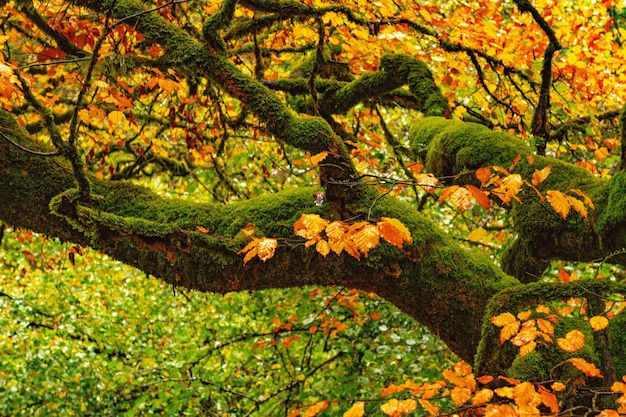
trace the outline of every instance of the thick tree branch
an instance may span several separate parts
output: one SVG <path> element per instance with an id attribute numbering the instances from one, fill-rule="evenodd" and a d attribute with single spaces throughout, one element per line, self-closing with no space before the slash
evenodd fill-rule
<path id="1" fill-rule="evenodd" d="M 43 158 L 25 152 L 6 142 L 0 142 L 0 193 L 3 197 L 0 218 L 8 224 L 89 246 L 177 286 L 221 293 L 232 291 L 312 285 L 338 285 L 376 292 L 427 326 L 464 359 L 471 361 L 480 337 L 482 315 L 488 299 L 501 290 L 519 283 L 503 274 L 487 258 L 459 247 L 432 223 L 408 205 L 392 199 L 358 201 L 364 210 L 370 210 L 373 217 L 388 216 L 400 219 L 412 232 L 413 242 L 401 251 L 385 243 L 372 250 L 368 258 L 358 261 L 346 255 L 323 257 L 313 250 L 304 248 L 293 234 L 292 225 L 302 212 L 316 212 L 329 216 L 330 207 L 315 207 L 311 188 L 283 192 L 229 205 L 208 205 L 161 198 L 144 188 L 125 183 L 93 181 L 91 204 L 79 203 L 70 189 L 74 183 L 71 168 L 59 158 Z M 254 259 L 246 265 L 237 253 L 249 240 L 239 231 L 252 221 L 259 234 L 280 239 L 281 244 L 274 258 L 265 263 Z M 0 127 L 12 140 L 31 149 L 46 151 L 45 147 L 31 140 L 8 113 L 0 110 Z M 202 233 L 197 226 L 209 229 L 208 234 Z M 455 325 L 464 322 L 462 329 Z"/>

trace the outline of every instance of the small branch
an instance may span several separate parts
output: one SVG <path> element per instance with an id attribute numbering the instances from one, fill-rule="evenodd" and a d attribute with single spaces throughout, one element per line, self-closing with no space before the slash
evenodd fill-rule
<path id="1" fill-rule="evenodd" d="M 530 13 L 535 21 L 547 36 L 550 41 L 544 53 L 542 70 L 541 71 L 541 84 L 539 101 L 534 114 L 531 126 L 532 134 L 539 138 L 537 142 L 536 148 L 538 155 L 545 155 L 546 145 L 550 138 L 550 132 L 548 120 L 548 111 L 550 107 L 550 89 L 552 82 L 552 59 L 554 54 L 562 48 L 554 32 L 550 26 L 534 7 L 530 4 L 529 0 L 513 0 L 520 12 Z"/>
<path id="2" fill-rule="evenodd" d="M 4 137 L 3 138 L 14 146 L 24 151 L 33 155 L 45 157 L 54 156 L 58 156 L 59 152 L 58 151 L 50 152 L 41 152 L 30 149 L 25 147 L 14 141 L 9 137 L 7 135 L 0 131 L 0 136 Z"/>

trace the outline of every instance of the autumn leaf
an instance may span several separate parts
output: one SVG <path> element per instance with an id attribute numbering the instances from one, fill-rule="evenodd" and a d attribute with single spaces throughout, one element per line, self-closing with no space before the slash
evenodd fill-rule
<path id="1" fill-rule="evenodd" d="M 535 186 L 539 186 L 549 175 L 551 171 L 549 164 L 542 169 L 540 170 L 535 170 L 535 171 L 532 176 L 532 184 Z"/>
<path id="2" fill-rule="evenodd" d="M 425 174 L 419 174 L 415 176 L 416 184 L 426 191 L 431 195 L 435 191 L 436 187 L 439 183 L 438 179 L 430 173 Z"/>
<path id="3" fill-rule="evenodd" d="M 532 313 L 532 311 L 530 310 L 525 310 L 527 311 L 520 312 L 517 314 L 517 318 L 520 320 L 524 321 L 529 319 Z"/>
<path id="4" fill-rule="evenodd" d="M 303 214 L 294 224 L 294 234 L 298 236 L 302 237 L 308 240 L 314 239 L 316 240 L 320 239 L 320 233 L 325 230 L 326 226 L 329 224 L 329 220 L 323 219 L 317 214 Z"/>
<path id="5" fill-rule="evenodd" d="M 557 397 L 551 392 L 540 384 L 537 388 L 543 405 L 544 405 L 550 409 L 550 411 L 556 415 L 558 415 L 559 411 L 559 407 Z"/>
<path id="6" fill-rule="evenodd" d="M 566 219 L 571 207 L 570 201 L 567 195 L 559 191 L 553 190 L 549 190 L 546 197 L 552 208 L 564 219 Z"/>
<path id="7" fill-rule="evenodd" d="M 468 236 L 468 240 L 472 242 L 480 242 L 484 237 L 488 236 L 488 232 L 484 229 L 480 227 L 473 230 L 472 231 Z"/>
<path id="8" fill-rule="evenodd" d="M 365 413 L 365 411 L 364 402 L 360 401 L 355 403 L 347 410 L 347 411 L 343 413 L 343 417 L 363 417 Z"/>
<path id="9" fill-rule="evenodd" d="M 578 350 L 583 347 L 585 343 L 585 339 L 584 335 L 581 331 L 577 330 L 572 330 L 566 334 L 565 338 L 558 338 L 557 343 L 562 349 L 568 352 L 574 352 Z"/>
<path id="10" fill-rule="evenodd" d="M 493 397 L 494 393 L 492 390 L 484 388 L 477 392 L 472 399 L 471 405 L 475 407 L 484 405 L 490 401 Z"/>
<path id="11" fill-rule="evenodd" d="M 500 405 L 491 404 L 487 406 L 485 412 L 484 417 L 519 417 L 519 415 L 515 409 L 510 405 L 506 404 Z"/>
<path id="12" fill-rule="evenodd" d="M 464 404 L 471 398 L 472 392 L 469 388 L 461 387 L 455 387 L 450 391 L 450 396 L 456 406 L 458 407 L 463 404 Z"/>
<path id="13" fill-rule="evenodd" d="M 467 184 L 466 187 L 470 192 L 474 198 L 478 203 L 480 205 L 486 210 L 490 210 L 490 202 L 488 196 L 481 190 L 474 186 L 470 184 Z"/>
<path id="14" fill-rule="evenodd" d="M 405 242 L 410 243 L 412 242 L 411 233 L 402 222 L 394 218 L 382 217 L 380 221 L 376 225 L 380 235 L 385 241 L 401 249 Z"/>
<path id="15" fill-rule="evenodd" d="M 538 344 L 534 341 L 529 341 L 531 342 L 525 344 L 520 347 L 519 354 L 520 357 L 523 357 L 527 355 L 535 350 Z"/>
<path id="16" fill-rule="evenodd" d="M 468 189 L 464 187 L 458 187 L 452 194 L 449 198 L 450 203 L 461 210 L 461 211 L 465 211 L 469 209 L 472 203 L 473 197 L 472 193 Z"/>
<path id="17" fill-rule="evenodd" d="M 549 335 L 554 335 L 554 328 L 551 322 L 545 319 L 537 319 L 537 324 L 540 330 L 545 333 Z"/>
<path id="18" fill-rule="evenodd" d="M 407 168 L 412 171 L 415 175 L 419 175 L 422 171 L 424 167 L 425 166 L 421 163 L 413 162 L 415 163 L 411 163 L 407 164 Z"/>
<path id="19" fill-rule="evenodd" d="M 320 162 L 321 162 L 327 157 L 329 153 L 326 151 L 322 151 L 324 152 L 321 152 L 311 156 L 310 159 L 312 165 L 314 166 L 318 166 Z"/>
<path id="20" fill-rule="evenodd" d="M 592 210 L 594 207 L 594 206 L 593 202 L 589 196 L 580 190 L 578 189 L 571 189 L 570 191 L 582 197 L 585 205 L 589 206 Z"/>
<path id="21" fill-rule="evenodd" d="M 389 416 L 396 417 L 400 417 L 407 414 L 412 413 L 417 407 L 417 402 L 413 399 L 399 400 L 394 398 L 381 405 L 380 408 L 383 413 Z"/>
<path id="22" fill-rule="evenodd" d="M 593 364 L 588 362 L 581 358 L 569 358 L 568 361 L 587 376 L 590 377 L 602 377 L 600 370 Z"/>
<path id="23" fill-rule="evenodd" d="M 321 412 L 327 409 L 330 402 L 326 401 L 320 401 L 308 407 L 306 411 L 302 414 L 302 417 L 315 417 Z"/>
<path id="24" fill-rule="evenodd" d="M 595 316 L 589 319 L 589 321 L 590 325 L 594 331 L 599 331 L 604 329 L 608 326 L 609 322 L 607 318 L 603 316 Z"/>
<path id="25" fill-rule="evenodd" d="M 512 313 L 506 312 L 489 319 L 491 323 L 498 327 L 502 327 L 515 321 L 516 321 L 516 317 L 511 314 Z"/>
<path id="26" fill-rule="evenodd" d="M 498 186 L 490 191 L 501 199 L 504 204 L 509 204 L 512 199 L 517 199 L 517 195 L 521 189 L 522 183 L 523 185 L 523 180 L 520 174 L 511 174 L 500 180 L 498 180 L 496 184 Z"/>
<path id="27" fill-rule="evenodd" d="M 587 210 L 583 202 L 571 196 L 567 196 L 568 200 L 570 203 L 572 208 L 577 212 L 584 218 L 588 217 L 587 216 Z"/>
<path id="28" fill-rule="evenodd" d="M 116 110 L 115 110 L 113 111 L 112 111 L 108 114 L 107 119 L 110 125 L 116 126 L 120 123 L 122 123 L 126 121 L 126 117 L 124 113 L 120 111 Z"/>
<path id="29" fill-rule="evenodd" d="M 427 400 L 422 398 L 418 401 L 422 408 L 423 408 L 429 413 L 432 415 L 438 415 L 439 413 L 439 408 L 434 405 Z"/>
<path id="30" fill-rule="evenodd" d="M 380 233 L 378 229 L 375 225 L 371 224 L 367 224 L 353 235 L 352 239 L 357 249 L 363 253 L 367 257 L 370 250 L 378 246 L 379 244 Z"/>
<path id="31" fill-rule="evenodd" d="M 484 167 L 476 170 L 475 174 L 477 178 L 481 183 L 481 185 L 485 185 L 489 180 L 491 177 L 491 168 L 489 167 Z"/>
<path id="32" fill-rule="evenodd" d="M 519 330 L 520 326 L 520 322 L 516 320 L 516 321 L 513 322 L 508 324 L 503 327 L 502 328 L 500 332 L 500 343 L 503 343 L 513 337 Z"/>
<path id="33" fill-rule="evenodd" d="M 325 257 L 329 254 L 331 249 L 328 242 L 324 239 L 320 239 L 316 244 L 316 251 L 322 255 L 324 257 Z"/>

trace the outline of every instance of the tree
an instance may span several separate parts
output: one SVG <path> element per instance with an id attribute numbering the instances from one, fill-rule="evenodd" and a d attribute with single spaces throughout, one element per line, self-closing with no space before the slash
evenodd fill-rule
<path id="1" fill-rule="evenodd" d="M 591 316 L 606 315 L 604 302 L 624 293 L 623 283 L 608 279 L 557 283 L 542 283 L 541 275 L 551 260 L 624 263 L 624 152 L 620 153 L 622 90 L 621 10 L 607 1 L 580 5 L 580 14 L 566 4 L 535 4 L 520 0 L 499 9 L 489 2 L 416 5 L 412 2 L 323 2 L 228 0 L 222 2 L 58 1 L 41 4 L 23 0 L 5 3 L 0 114 L 0 218 L 8 224 L 94 248 L 176 286 L 218 293 L 310 285 L 339 285 L 377 293 L 432 330 L 478 373 L 507 374 L 518 348 L 498 341 L 499 328 L 488 319 L 532 305 L 583 297 Z M 513 233 L 497 266 L 487 254 L 469 250 L 442 230 L 433 214 L 434 194 L 463 212 L 473 205 L 486 220 L 500 207 Z M 611 342 L 602 328 L 591 346 L 608 386 L 624 374 L 619 355 L 621 315 L 611 319 Z M 360 240 L 346 240 L 330 254 L 330 221 L 349 235 L 351 226 L 372 232 Z M 167 181 L 175 189 L 210 197 L 207 203 L 167 197 Z M 486 229 L 477 227 L 469 241 L 479 242 Z"/>

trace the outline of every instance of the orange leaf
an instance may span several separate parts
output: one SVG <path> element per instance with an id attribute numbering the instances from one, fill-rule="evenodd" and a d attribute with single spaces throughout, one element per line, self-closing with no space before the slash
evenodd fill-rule
<path id="1" fill-rule="evenodd" d="M 554 210 L 565 220 L 570 210 L 571 205 L 568 196 L 559 191 L 549 190 L 546 197 L 548 201 Z"/>
<path id="2" fill-rule="evenodd" d="M 309 406 L 309 408 L 302 415 L 302 417 L 315 417 L 321 412 L 327 409 L 330 402 L 326 401 L 321 401 Z"/>
<path id="3" fill-rule="evenodd" d="M 537 324 L 540 330 L 545 333 L 549 335 L 554 335 L 554 328 L 550 322 L 551 321 L 549 321 L 545 319 L 537 319 Z"/>
<path id="4" fill-rule="evenodd" d="M 487 403 L 492 399 L 494 394 L 492 390 L 488 389 L 481 389 L 481 390 L 477 392 L 472 400 L 472 406 L 481 406 Z"/>
<path id="5" fill-rule="evenodd" d="M 477 378 L 478 382 L 484 385 L 485 385 L 493 381 L 493 376 L 489 375 L 484 375 L 482 376 Z"/>
<path id="6" fill-rule="evenodd" d="M 477 178 L 481 183 L 481 185 L 483 185 L 488 182 L 491 176 L 491 168 L 489 167 L 485 167 L 477 169 L 475 174 Z"/>
<path id="7" fill-rule="evenodd" d="M 416 163 L 411 163 L 407 164 L 407 168 L 417 175 L 419 175 L 422 171 L 424 167 L 425 166 L 421 163 L 414 162 Z"/>
<path id="8" fill-rule="evenodd" d="M 450 396 L 456 406 L 458 407 L 461 405 L 466 403 L 470 398 L 472 394 L 471 390 L 469 388 L 459 387 L 455 387 L 450 391 Z"/>
<path id="9" fill-rule="evenodd" d="M 432 415 L 438 415 L 439 413 L 439 409 L 427 400 L 424 399 L 420 399 L 419 402 L 422 407 L 423 408 L 429 413 Z"/>
<path id="10" fill-rule="evenodd" d="M 519 356 L 523 357 L 535 350 L 537 344 L 534 340 L 520 347 Z"/>
<path id="11" fill-rule="evenodd" d="M 208 234 L 209 232 L 209 230 L 201 226 L 197 226 L 198 231 L 204 234 Z"/>
<path id="12" fill-rule="evenodd" d="M 534 388 L 534 385 L 529 382 L 524 382 L 513 387 L 513 398 L 518 406 L 530 406 L 535 407 L 541 404 L 541 398 Z"/>
<path id="13" fill-rule="evenodd" d="M 377 227 L 371 224 L 366 225 L 352 236 L 352 240 L 356 246 L 357 249 L 360 250 L 367 258 L 369 250 L 379 245 L 379 240 L 380 234 Z"/>
<path id="14" fill-rule="evenodd" d="M 364 416 L 365 413 L 364 402 L 360 401 L 355 403 L 345 412 L 344 411 L 343 417 L 360 417 Z"/>
<path id="15" fill-rule="evenodd" d="M 605 329 L 608 325 L 609 323 L 607 318 L 603 316 L 593 316 L 589 321 L 590 325 L 594 331 L 599 331 Z"/>
<path id="16" fill-rule="evenodd" d="M 483 191 L 472 185 L 469 184 L 465 186 L 470 192 L 474 198 L 481 206 L 487 210 L 491 209 L 490 208 L 490 202 L 487 196 Z"/>
<path id="17" fill-rule="evenodd" d="M 408 414 L 412 412 L 417 408 L 417 404 L 415 400 L 411 399 L 403 400 L 399 400 L 394 398 L 381 405 L 380 408 L 383 413 L 389 416 L 398 417 L 404 414 Z"/>
<path id="18" fill-rule="evenodd" d="M 592 201 L 589 196 L 580 190 L 578 189 L 571 189 L 570 191 L 575 193 L 580 196 L 583 197 L 583 200 L 586 205 L 593 209 L 594 207 L 594 205 Z"/>
<path id="19" fill-rule="evenodd" d="M 506 325 L 501 329 L 500 334 L 500 343 L 503 343 L 508 340 L 515 335 L 518 331 L 520 327 L 520 322 L 516 320 L 516 321 L 513 322 Z"/>
<path id="20" fill-rule="evenodd" d="M 528 320 L 530 317 L 532 313 L 531 309 L 526 311 L 518 313 L 517 318 L 520 320 Z"/>
<path id="21" fill-rule="evenodd" d="M 596 417 L 620 417 L 620 415 L 617 411 L 613 410 L 604 410 Z"/>
<path id="22" fill-rule="evenodd" d="M 567 388 L 566 385 L 561 382 L 558 382 L 558 381 L 551 384 L 551 389 L 555 392 L 560 392 L 566 389 Z"/>
<path id="23" fill-rule="evenodd" d="M 568 352 L 574 352 L 578 350 L 583 347 L 585 343 L 585 339 L 584 335 L 581 331 L 577 330 L 572 330 L 566 334 L 565 338 L 558 338 L 557 343 L 562 349 Z"/>
<path id="24" fill-rule="evenodd" d="M 539 384 L 538 389 L 542 403 L 551 410 L 553 414 L 558 415 L 559 411 L 559 407 L 557 397 L 551 392 L 544 387 Z"/>
<path id="25" fill-rule="evenodd" d="M 593 364 L 588 362 L 581 358 L 569 358 L 568 361 L 587 376 L 592 377 L 602 377 L 600 370 Z"/>
<path id="26" fill-rule="evenodd" d="M 496 326 L 498 327 L 502 327 L 515 321 L 516 321 L 516 317 L 511 314 L 512 313 L 506 312 L 494 317 L 490 317 L 490 322 Z"/>
<path id="27" fill-rule="evenodd" d="M 535 171 L 532 176 L 532 184 L 536 186 L 538 186 L 547 178 L 551 171 L 549 164 L 542 169 L 540 170 L 535 170 Z"/>
<path id="28" fill-rule="evenodd" d="M 514 169 L 521 159 L 521 154 L 518 154 L 509 168 L 509 171 L 512 171 Z"/>
<path id="29" fill-rule="evenodd" d="M 452 204 L 458 208 L 462 211 L 465 211 L 470 208 L 472 201 L 472 194 L 467 188 L 463 187 L 459 187 L 459 188 L 455 190 L 452 194 L 449 199 L 451 204 Z"/>
<path id="30" fill-rule="evenodd" d="M 412 243 L 411 233 L 402 222 L 394 218 L 382 217 L 380 221 L 376 224 L 381 237 L 389 243 L 399 248 L 402 248 L 404 242 Z"/>
<path id="31" fill-rule="evenodd" d="M 390 384 L 390 385 L 384 388 L 381 392 L 381 397 L 383 397 L 404 391 L 405 389 L 404 385 L 400 385 Z"/>
<path id="32" fill-rule="evenodd" d="M 444 201 L 450 197 L 459 187 L 458 185 L 454 185 L 447 187 L 442 190 L 439 200 L 438 200 L 440 203 Z"/>
<path id="33" fill-rule="evenodd" d="M 583 202 L 571 196 L 567 196 L 568 200 L 570 203 L 572 208 L 577 212 L 584 218 L 588 217 L 587 216 L 587 210 Z"/>

